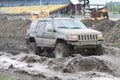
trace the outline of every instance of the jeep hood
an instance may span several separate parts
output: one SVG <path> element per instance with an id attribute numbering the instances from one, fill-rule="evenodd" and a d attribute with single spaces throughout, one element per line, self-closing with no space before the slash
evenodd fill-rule
<path id="1" fill-rule="evenodd" d="M 56 31 L 60 33 L 71 34 L 97 34 L 102 33 L 100 31 L 89 29 L 59 29 Z"/>

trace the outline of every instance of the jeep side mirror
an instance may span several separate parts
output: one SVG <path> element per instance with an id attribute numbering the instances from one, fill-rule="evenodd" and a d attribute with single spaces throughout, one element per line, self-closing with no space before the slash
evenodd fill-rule
<path id="1" fill-rule="evenodd" d="M 56 32 L 55 28 L 54 30 L 53 28 L 53 32 Z"/>

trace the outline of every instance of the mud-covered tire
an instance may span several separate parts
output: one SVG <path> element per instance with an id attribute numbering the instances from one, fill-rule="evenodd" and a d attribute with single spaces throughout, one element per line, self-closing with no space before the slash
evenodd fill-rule
<path id="1" fill-rule="evenodd" d="M 102 45 L 98 45 L 96 49 L 96 55 L 102 55 L 103 53 L 103 46 Z"/>
<path id="2" fill-rule="evenodd" d="M 66 57 L 70 56 L 70 49 L 68 44 L 64 43 L 57 43 L 55 49 L 54 54 L 55 52 L 55 58 L 59 58 Z"/>
<path id="3" fill-rule="evenodd" d="M 33 42 L 29 44 L 29 52 L 31 52 L 37 55 L 40 55 L 41 53 L 41 48 L 37 47 L 35 42 Z"/>

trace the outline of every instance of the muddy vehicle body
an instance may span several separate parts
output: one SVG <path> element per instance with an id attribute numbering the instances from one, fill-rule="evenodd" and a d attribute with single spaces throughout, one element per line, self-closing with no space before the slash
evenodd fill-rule
<path id="1" fill-rule="evenodd" d="M 73 53 L 77 53 L 88 54 L 96 54 L 96 51 L 98 55 L 102 54 L 102 46 L 101 46 L 103 42 L 103 37 L 101 32 L 95 30 L 89 29 L 79 20 L 74 18 L 40 18 L 35 20 L 31 23 L 31 24 L 30 28 L 27 30 L 27 34 L 26 41 L 28 45 L 32 46 L 32 51 L 33 49 L 34 53 L 40 55 L 43 50 L 47 50 L 49 53 L 52 52 L 56 58 L 67 57 L 73 54 Z"/>

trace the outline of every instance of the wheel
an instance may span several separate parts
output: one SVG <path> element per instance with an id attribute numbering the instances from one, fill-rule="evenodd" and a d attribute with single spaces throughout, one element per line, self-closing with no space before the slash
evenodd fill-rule
<path id="1" fill-rule="evenodd" d="M 68 44 L 64 43 L 57 43 L 55 49 L 55 53 L 54 51 L 55 55 L 55 58 L 59 58 L 66 57 L 70 56 L 70 52 L 71 52 Z"/>
<path id="2" fill-rule="evenodd" d="M 102 45 L 98 45 L 96 49 L 96 55 L 102 55 L 103 53 L 103 49 Z"/>
<path id="3" fill-rule="evenodd" d="M 83 49 L 79 49 L 81 50 L 79 51 L 82 56 L 91 56 L 96 54 L 96 53 L 94 48 L 81 48 Z"/>
<path id="4" fill-rule="evenodd" d="M 40 55 L 41 53 L 41 48 L 37 47 L 35 42 L 33 42 L 29 44 L 29 51 L 37 55 Z"/>
<path id="5" fill-rule="evenodd" d="M 41 56 L 50 57 L 48 58 L 53 58 L 54 56 L 53 49 L 51 48 L 43 48 L 42 51 Z"/>
<path id="6" fill-rule="evenodd" d="M 89 55 L 88 50 L 89 49 L 86 49 L 82 48 L 84 49 L 79 49 L 80 54 L 84 56 L 85 56 Z"/>
<path id="7" fill-rule="evenodd" d="M 53 51 L 55 50 L 52 48 L 48 48 L 46 49 L 47 53 L 47 57 L 51 58 L 55 57 Z"/>

